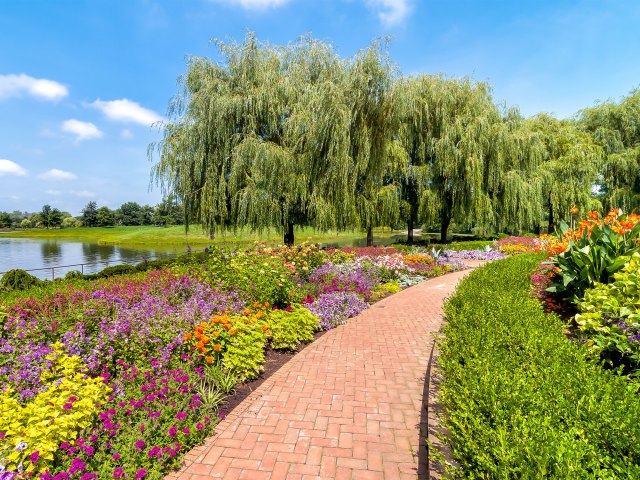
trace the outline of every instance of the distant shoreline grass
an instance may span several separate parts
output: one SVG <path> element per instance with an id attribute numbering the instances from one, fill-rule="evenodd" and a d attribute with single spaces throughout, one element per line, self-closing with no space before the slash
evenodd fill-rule
<path id="1" fill-rule="evenodd" d="M 199 225 L 190 227 L 187 235 L 183 226 L 158 227 L 154 226 L 87 227 L 60 229 L 29 229 L 2 233 L 1 237 L 18 238 L 78 241 L 135 248 L 149 247 L 158 248 L 180 247 L 185 248 L 187 244 L 191 247 L 203 248 L 210 245 L 249 244 L 255 242 L 282 243 L 282 234 L 274 230 L 259 233 L 242 230 L 236 233 L 230 232 L 216 234 L 214 239 L 210 240 L 209 235 L 203 232 Z M 296 245 L 305 241 L 327 244 L 349 245 L 366 241 L 366 233 L 358 231 L 336 232 L 335 231 L 323 232 L 316 231 L 309 227 L 295 229 L 295 239 Z M 397 237 L 406 239 L 406 233 L 395 232 L 388 228 L 379 228 L 374 231 L 375 240 L 388 242 Z"/>

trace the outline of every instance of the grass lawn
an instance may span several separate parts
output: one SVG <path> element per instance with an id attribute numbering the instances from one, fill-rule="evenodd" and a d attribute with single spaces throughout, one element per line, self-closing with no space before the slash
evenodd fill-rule
<path id="1" fill-rule="evenodd" d="M 282 243 L 282 235 L 275 231 L 265 231 L 261 234 L 244 230 L 234 233 L 216 234 L 213 242 L 197 225 L 191 227 L 187 235 L 183 226 L 158 227 L 151 226 L 98 227 L 86 228 L 52 229 L 32 229 L 4 233 L 3 236 L 15 238 L 50 239 L 83 241 L 105 245 L 113 245 L 133 247 L 184 247 L 187 243 L 192 247 L 203 247 L 214 244 L 221 245 L 250 243 L 257 241 L 272 243 Z M 297 244 L 308 240 L 318 243 L 343 246 L 357 244 L 366 244 L 366 234 L 360 231 L 346 232 L 323 232 L 315 231 L 309 227 L 295 229 L 295 240 Z M 406 232 L 395 232 L 388 228 L 379 228 L 374 231 L 375 243 L 388 243 L 406 238 Z"/>

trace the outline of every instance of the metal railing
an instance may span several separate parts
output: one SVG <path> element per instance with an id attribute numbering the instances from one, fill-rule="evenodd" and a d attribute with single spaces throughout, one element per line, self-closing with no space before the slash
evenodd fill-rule
<path id="1" fill-rule="evenodd" d="M 176 257 L 189 254 L 190 253 L 172 253 L 149 255 L 144 255 L 140 257 L 112 260 L 106 260 L 83 263 L 81 263 L 29 269 L 23 269 L 27 272 L 51 272 L 50 280 L 55 280 L 56 276 L 56 269 L 59 273 L 63 269 L 62 275 L 74 270 L 79 270 L 83 276 L 86 268 L 86 273 L 89 274 L 97 273 L 104 268 L 111 266 L 124 265 L 124 264 L 133 265 L 147 261 Z M 4 274 L 8 271 L 0 272 L 0 279 Z M 49 278 L 49 274 L 45 274 L 43 278 Z"/>

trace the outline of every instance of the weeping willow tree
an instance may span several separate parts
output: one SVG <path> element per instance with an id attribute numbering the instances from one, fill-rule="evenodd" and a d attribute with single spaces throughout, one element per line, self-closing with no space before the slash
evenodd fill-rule
<path id="1" fill-rule="evenodd" d="M 592 134 L 597 144 L 603 148 L 605 155 L 600 188 L 605 209 L 620 207 L 627 211 L 640 208 L 640 90 L 634 90 L 619 103 L 606 102 L 591 108 L 584 109 L 579 113 L 578 120 L 581 127 Z"/>
<path id="2" fill-rule="evenodd" d="M 399 189 L 395 176 L 392 175 L 394 162 L 398 159 L 398 148 L 394 141 L 394 135 L 397 129 L 391 94 L 396 75 L 388 56 L 385 42 L 374 42 L 366 49 L 358 53 L 347 69 L 346 100 L 350 112 L 349 139 L 349 156 L 354 161 L 355 197 L 355 206 L 360 226 L 367 231 L 367 246 L 373 245 L 373 226 L 395 224 L 400 211 Z"/>
<path id="3" fill-rule="evenodd" d="M 206 58 L 191 58 L 183 81 L 184 91 L 170 105 L 171 121 L 165 126 L 163 140 L 150 147 L 150 155 L 157 150 L 160 159 L 153 169 L 153 177 L 165 192 L 171 192 L 183 201 L 187 223 L 200 222 L 204 228 L 213 231 L 247 226 L 256 231 L 274 227 L 284 232 L 284 242 L 290 244 L 294 242 L 294 225 L 310 225 L 320 228 L 341 228 L 354 222 L 352 172 L 347 144 L 349 116 L 340 87 L 344 83 L 345 66 L 329 45 L 305 37 L 288 47 L 274 47 L 260 42 L 250 33 L 242 44 L 217 42 L 222 63 L 215 63 Z"/>
<path id="4" fill-rule="evenodd" d="M 492 100 L 489 87 L 484 83 L 473 82 L 468 79 L 448 79 L 441 76 L 422 75 L 406 79 L 398 83 L 396 99 L 401 123 L 399 138 L 407 157 L 407 168 L 402 176 L 403 198 L 409 227 L 419 218 L 428 223 L 440 222 L 440 240 L 445 242 L 452 219 L 465 226 L 489 224 L 492 216 L 491 200 L 485 188 L 485 176 L 492 160 L 492 141 L 494 137 L 494 125 L 501 120 L 500 113 Z"/>
<path id="5" fill-rule="evenodd" d="M 504 111 L 502 120 L 493 125 L 493 137 L 488 146 L 487 158 L 492 159 L 485 164 L 484 189 L 491 199 L 493 216 L 492 223 L 492 230 L 499 232 L 509 231 L 514 233 L 540 225 L 544 215 L 543 205 L 544 201 L 542 182 L 536 175 L 545 157 L 545 146 L 540 134 L 530 129 L 528 124 L 516 107 Z"/>
<path id="6" fill-rule="evenodd" d="M 574 206 L 583 211 L 599 207 L 594 201 L 593 192 L 599 176 L 602 163 L 602 150 L 587 133 L 578 129 L 574 122 L 556 119 L 546 114 L 540 114 L 527 120 L 527 128 L 539 135 L 544 144 L 544 160 L 536 171 L 532 172 L 532 181 L 541 184 L 543 204 L 547 212 L 548 230 L 553 231 L 558 221 L 568 218 L 570 209 Z"/>

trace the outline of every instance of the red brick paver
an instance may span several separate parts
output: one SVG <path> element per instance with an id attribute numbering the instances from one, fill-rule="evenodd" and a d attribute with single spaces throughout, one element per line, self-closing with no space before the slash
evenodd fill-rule
<path id="1" fill-rule="evenodd" d="M 184 468 L 167 478 L 185 480 L 202 480 L 207 478 L 292 480 L 331 479 L 414 479 L 425 474 L 426 464 L 419 450 L 425 448 L 420 432 L 425 377 L 434 336 L 441 326 L 443 302 L 466 272 L 457 272 L 427 281 L 382 300 L 346 324 L 327 333 L 292 359 L 268 379 L 217 426 L 214 435 L 187 455 Z"/>

